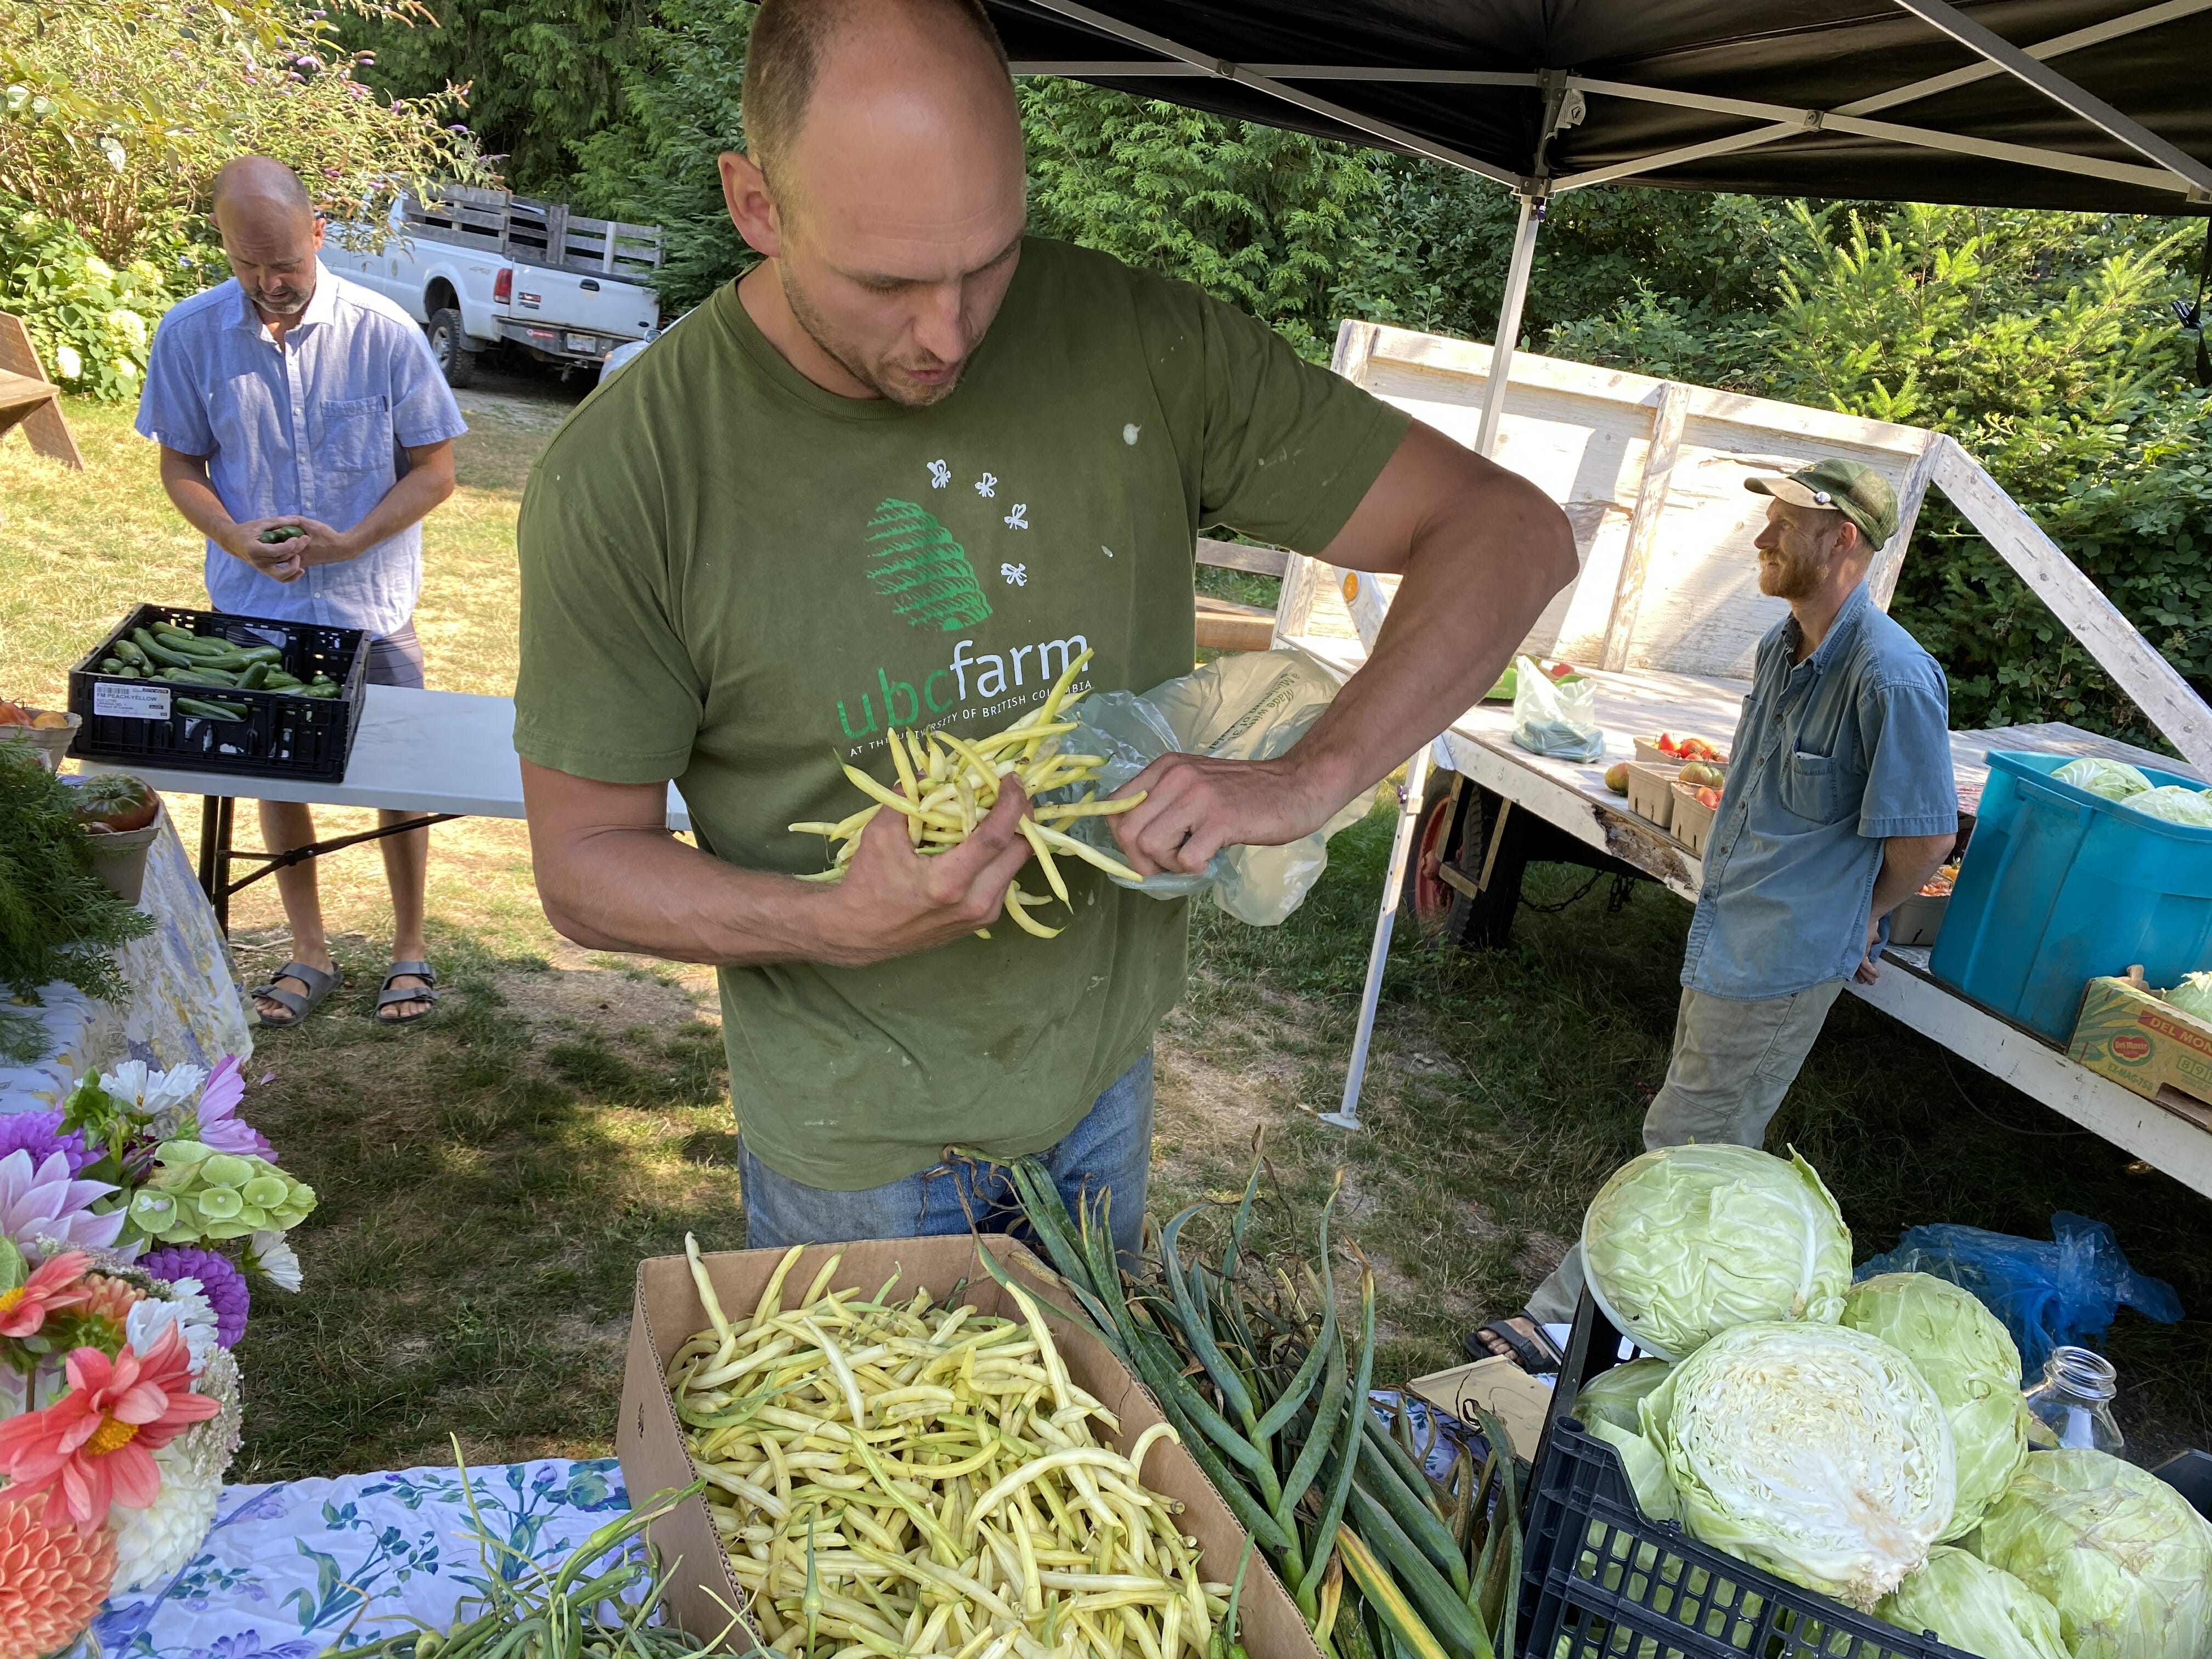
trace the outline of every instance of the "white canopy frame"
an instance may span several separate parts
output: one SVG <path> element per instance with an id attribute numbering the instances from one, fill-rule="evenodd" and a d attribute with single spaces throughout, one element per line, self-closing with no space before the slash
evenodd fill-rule
<path id="1" fill-rule="evenodd" d="M 1493 451 L 1540 229 L 1552 196 L 1823 131 L 1844 132 L 1945 153 L 1967 155 L 2171 191 L 2191 204 L 2212 202 L 2212 168 L 2047 66 L 2065 54 L 2212 9 L 2212 0 L 2169 0 L 2024 47 L 2015 46 L 1942 0 L 1893 0 L 1974 54 L 1976 62 L 1826 110 L 1648 87 L 1559 70 L 1498 71 L 1350 65 L 1243 64 L 1212 57 L 1072 0 L 1035 0 L 1035 3 L 1160 56 L 1151 60 L 1015 62 L 1013 73 L 1100 81 L 1210 76 L 1243 84 L 1407 151 L 1465 169 L 1512 188 L 1520 204 L 1475 449 L 1487 459 Z M 1370 82 L 1541 89 L 1547 113 L 1532 173 L 1525 178 L 1305 91 L 1294 82 Z M 2151 165 L 1979 138 L 1868 118 L 1998 74 L 2008 74 L 2148 160 Z M 1747 131 L 1561 177 L 1550 175 L 1544 155 L 1556 132 L 1577 124 L 1593 94 L 1697 109 L 1762 123 Z M 1430 750 L 1426 745 L 1409 760 L 1340 1107 L 1321 1120 L 1350 1131 L 1362 1127 L 1357 1111 L 1400 895 L 1425 797 Z M 1382 608 L 1364 576 L 1352 607 L 1369 647 Z"/>

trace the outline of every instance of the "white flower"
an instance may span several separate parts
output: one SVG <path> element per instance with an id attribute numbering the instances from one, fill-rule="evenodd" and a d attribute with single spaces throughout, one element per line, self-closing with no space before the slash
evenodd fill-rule
<path id="1" fill-rule="evenodd" d="M 145 318 L 123 307 L 109 311 L 105 319 L 106 325 L 111 334 L 134 347 L 143 347 L 146 337 Z"/>
<path id="2" fill-rule="evenodd" d="M 150 1069 L 144 1061 L 131 1060 L 120 1063 L 113 1072 L 101 1074 L 100 1087 L 115 1099 L 131 1103 L 140 1115 L 150 1117 L 164 1110 L 181 1111 L 196 1099 L 210 1075 L 203 1067 L 186 1064 L 163 1072 Z"/>
<path id="3" fill-rule="evenodd" d="M 302 1271 L 296 1255 L 280 1231 L 266 1230 L 252 1233 L 248 1246 L 245 1265 L 251 1270 L 258 1273 L 277 1288 L 292 1293 L 300 1291 L 303 1281 Z"/>
<path id="4" fill-rule="evenodd" d="M 222 1408 L 216 1417 L 195 1425 L 154 1454 L 161 1482 L 154 1504 L 143 1510 L 118 1504 L 112 1510 L 118 1551 L 117 1590 L 137 1590 L 156 1587 L 184 1567 L 198 1550 L 214 1521 L 224 1473 L 240 1442 L 242 1414 L 236 1360 L 228 1351 L 218 1350 L 198 1382 L 198 1391 L 218 1401 Z"/>
<path id="5" fill-rule="evenodd" d="M 162 1299 L 147 1298 L 132 1304 L 126 1316 L 125 1331 L 133 1348 L 143 1356 L 150 1352 L 167 1326 L 177 1325 L 191 1356 L 191 1369 L 196 1376 L 204 1372 L 215 1352 L 219 1352 L 216 1316 L 197 1278 L 187 1277 L 171 1281 L 170 1297 Z"/>
<path id="6" fill-rule="evenodd" d="M 75 380 L 82 375 L 83 368 L 82 356 L 73 345 L 63 344 L 57 347 L 54 354 L 56 368 L 64 380 Z"/>

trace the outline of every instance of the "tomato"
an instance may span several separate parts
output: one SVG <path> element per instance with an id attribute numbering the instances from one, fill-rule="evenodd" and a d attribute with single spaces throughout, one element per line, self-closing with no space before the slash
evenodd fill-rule
<path id="1" fill-rule="evenodd" d="M 12 702 L 0 700 L 0 725 L 29 725 L 33 718 L 31 711 L 21 705 Z"/>
<path id="2" fill-rule="evenodd" d="M 73 813 L 81 827 L 92 833 L 124 833 L 144 828 L 154 822 L 160 810 L 159 796 L 142 780 L 126 774 L 100 774 L 80 785 Z"/>
<path id="3" fill-rule="evenodd" d="M 1710 787 L 1704 787 L 1697 790 L 1697 799 L 1703 805 L 1710 808 L 1717 809 L 1721 800 L 1721 790 Z"/>

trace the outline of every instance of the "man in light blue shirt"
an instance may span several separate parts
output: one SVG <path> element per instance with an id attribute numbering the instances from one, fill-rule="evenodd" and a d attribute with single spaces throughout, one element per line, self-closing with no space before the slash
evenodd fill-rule
<path id="1" fill-rule="evenodd" d="M 1897 530 L 1897 504 L 1886 480 L 1864 465 L 1832 458 L 1788 476 L 1749 478 L 1746 488 L 1772 497 L 1756 544 L 1761 592 L 1788 600 L 1791 613 L 1761 641 L 1703 865 L 1703 884 L 1688 935 L 1672 1061 L 1643 1126 L 1646 1147 L 1721 1142 L 1758 1146 L 1847 978 L 1874 981 L 1891 911 L 1922 888 L 1950 854 L 1957 835 L 1956 799 L 1948 732 L 1948 685 L 1939 664 L 1870 599 L 1864 580 L 1875 555 Z M 1537 1290 L 1521 1315 L 1479 1329 L 1468 1340 L 1474 1352 L 1510 1353 L 1533 1369 L 1554 1369 L 1558 1358 L 1539 1327 L 1571 1321 L 1583 1279 L 1578 1247 Z"/>
<path id="2" fill-rule="evenodd" d="M 453 440 L 467 429 L 419 329 L 395 304 L 330 273 L 317 259 L 323 229 L 296 175 L 267 157 L 238 157 L 218 172 L 213 210 L 234 276 L 174 307 L 161 320 L 151 351 L 136 429 L 161 445 L 161 479 L 173 505 L 207 538 L 206 584 L 214 609 L 242 615 L 362 629 L 371 634 L 370 682 L 422 687 L 422 657 L 410 619 L 421 584 L 421 520 L 455 489 Z M 380 841 L 395 911 L 394 959 L 379 1000 L 378 1018 L 392 1024 L 428 1015 L 437 998 L 422 934 L 428 832 L 420 830 Z M 293 936 L 293 960 L 253 996 L 264 1024 L 295 1024 L 341 982 L 325 936 L 313 860 L 280 870 L 276 878 Z M 313 843 L 313 817 L 305 805 L 261 802 L 264 844 L 277 852 Z M 259 538 L 282 526 L 304 533 L 271 544 Z M 417 815 L 382 811 L 387 827 Z"/>

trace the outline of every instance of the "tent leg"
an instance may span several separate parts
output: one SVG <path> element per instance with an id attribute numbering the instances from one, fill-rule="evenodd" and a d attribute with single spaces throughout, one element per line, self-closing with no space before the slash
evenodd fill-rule
<path id="1" fill-rule="evenodd" d="M 1358 1111 L 1386 961 L 1412 844 L 1425 799 L 1430 746 L 1425 745 L 1407 763 L 1406 785 L 1376 927 L 1341 1104 L 1338 1112 L 1319 1114 L 1321 1121 L 1352 1131 L 1362 1127 Z M 1522 196 L 1475 447 L 1486 459 L 1493 450 L 1545 205 L 1541 199 Z M 1370 651 L 1376 641 L 1364 641 Z"/>
<path id="2" fill-rule="evenodd" d="M 1533 258 L 1547 204 L 1535 197 L 1521 197 L 1520 209 L 1492 351 L 1485 400 L 1474 448 L 1485 459 L 1492 457 L 1533 264 Z"/>

